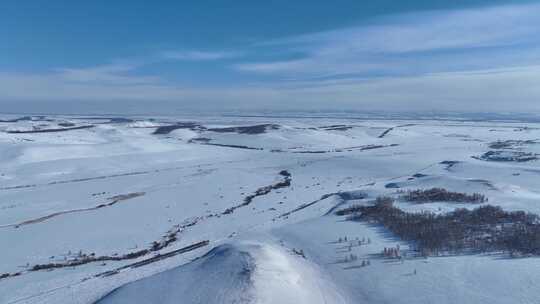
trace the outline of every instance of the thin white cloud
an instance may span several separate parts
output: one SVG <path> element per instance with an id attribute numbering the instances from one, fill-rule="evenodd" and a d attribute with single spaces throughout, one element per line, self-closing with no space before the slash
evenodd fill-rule
<path id="1" fill-rule="evenodd" d="M 238 57 L 242 55 L 242 53 L 233 51 L 165 51 L 160 53 L 160 57 L 164 59 L 172 60 L 191 61 L 208 61 L 226 59 Z"/>
<path id="2" fill-rule="evenodd" d="M 159 77 L 145 76 L 137 75 L 137 70 L 142 67 L 148 65 L 166 61 L 211 61 L 232 58 L 241 56 L 241 52 L 225 51 L 164 51 L 145 58 L 140 58 L 136 60 L 131 59 L 118 60 L 110 64 L 78 68 L 59 68 L 55 70 L 57 76 L 69 82 L 90 83 L 98 83 L 111 85 L 132 84 L 137 84 L 144 85 L 155 84 L 160 81 Z"/>
<path id="3" fill-rule="evenodd" d="M 84 83 L 97 83 L 105 85 L 150 84 L 158 82 L 160 78 L 145 76 L 133 76 L 132 73 L 142 64 L 136 64 L 133 63 L 129 64 L 114 64 L 83 68 L 64 68 L 56 69 L 56 73 L 54 76 L 62 79 L 67 82 Z"/>
<path id="4" fill-rule="evenodd" d="M 299 59 L 276 61 L 250 62 L 234 65 L 237 70 L 265 74 L 273 74 L 285 77 L 298 76 L 310 77 L 324 75 L 355 73 L 374 74 L 413 74 L 442 71 L 493 68 L 506 65 L 525 65 L 529 59 L 540 63 L 540 17 L 540 3 L 527 5 L 503 6 L 462 10 L 427 12 L 387 17 L 374 24 L 293 37 L 268 42 L 259 46 L 263 49 L 267 47 L 274 48 L 278 47 L 304 53 L 304 57 Z"/>
<path id="5" fill-rule="evenodd" d="M 368 110 L 415 111 L 453 111 L 476 112 L 540 112 L 540 87 L 534 84 L 540 82 L 540 66 L 529 66 L 510 69 L 499 69 L 469 72 L 460 72 L 440 73 L 409 77 L 396 77 L 373 79 L 358 79 L 330 80 L 323 86 L 321 82 L 305 83 L 298 87 L 291 88 L 288 92 L 294 92 L 294 96 L 304 99 L 333 102 L 341 107 L 349 109 Z"/>
<path id="6" fill-rule="evenodd" d="M 333 53 L 336 49 L 341 50 L 345 48 L 351 51 L 365 51 L 391 53 L 398 53 L 447 49 L 455 49 L 481 47 L 506 46 L 537 38 L 539 21 L 540 4 L 531 4 L 527 5 L 501 6 L 482 8 L 412 13 L 383 18 L 380 23 L 306 35 L 283 40 L 283 43 L 309 43 L 318 44 L 322 47 L 316 52 L 323 53 L 329 52 Z"/>
<path id="7" fill-rule="evenodd" d="M 434 110 L 439 111 L 487 112 L 540 112 L 540 86 L 540 66 L 533 66 L 510 69 L 464 72 L 442 73 L 411 77 L 397 77 L 373 79 L 362 79 L 330 80 L 322 86 L 320 82 L 279 85 L 237 86 L 224 88 L 216 87 L 193 88 L 162 84 L 125 84 L 105 85 L 97 83 L 76 83 L 68 81 L 56 75 L 32 75 L 0 73 L 0 89 L 2 93 L 0 101 L 21 101 L 21 106 L 26 101 L 40 101 L 45 103 L 86 101 L 93 102 L 109 102 L 111 108 L 121 108 L 126 104 L 139 103 L 139 112 L 144 112 L 149 105 L 166 113 L 171 110 L 170 106 L 210 107 L 216 109 L 254 109 L 258 108 L 275 109 L 349 109 L 361 111 L 367 110 L 418 111 Z"/>

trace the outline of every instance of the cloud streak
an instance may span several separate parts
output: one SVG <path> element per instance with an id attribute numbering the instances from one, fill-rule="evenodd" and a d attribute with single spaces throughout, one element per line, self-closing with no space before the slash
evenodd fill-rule
<path id="1" fill-rule="evenodd" d="M 114 64 L 83 68 L 65 68 L 55 69 L 56 73 L 51 76 L 69 83 L 91 83 L 105 85 L 142 85 L 160 82 L 158 77 L 140 76 L 134 76 L 130 74 L 144 64 L 131 64 Z"/>
<path id="2" fill-rule="evenodd" d="M 218 110 L 245 109 L 337 109 L 410 111 L 449 111 L 482 112 L 498 111 L 519 112 L 540 112 L 540 103 L 530 101 L 540 96 L 540 65 L 525 68 L 432 74 L 412 77 L 396 77 L 364 80 L 352 79 L 318 81 L 312 82 L 307 81 L 300 84 L 262 85 L 245 87 L 241 86 L 195 88 L 161 84 L 141 84 L 128 83 L 106 86 L 94 83 L 81 83 L 67 82 L 61 77 L 46 75 L 24 75 L 0 74 L 0 88 L 4 100 L 20 101 L 63 102 L 86 101 L 111 103 L 111 108 L 122 108 L 127 104 L 140 102 L 140 109 L 147 107 L 162 107 L 163 112 L 169 111 L 171 103 L 178 107 L 193 107 L 198 104 Z"/>
<path id="3" fill-rule="evenodd" d="M 540 4 L 515 6 L 503 6 L 479 9 L 428 12 L 386 17 L 372 24 L 276 40 L 263 43 L 261 47 L 279 47 L 304 53 L 302 58 L 290 60 L 255 62 L 238 64 L 234 67 L 241 71 L 254 73 L 279 75 L 285 77 L 313 77 L 356 73 L 363 76 L 378 75 L 415 75 L 427 73 L 462 70 L 495 68 L 512 65 L 516 66 L 540 62 Z"/>
<path id="4" fill-rule="evenodd" d="M 160 57 L 166 60 L 196 61 L 210 61 L 227 59 L 239 57 L 243 54 L 241 52 L 231 51 L 164 51 L 159 54 Z"/>

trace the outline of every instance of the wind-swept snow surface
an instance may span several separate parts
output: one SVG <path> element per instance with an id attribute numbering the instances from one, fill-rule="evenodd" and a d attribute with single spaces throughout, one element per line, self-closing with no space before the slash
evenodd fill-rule
<path id="1" fill-rule="evenodd" d="M 0 304 L 176 303 L 368 303 L 372 304 L 451 303 L 536 303 L 540 297 L 540 266 L 534 232 L 538 225 L 533 214 L 540 216 L 540 124 L 531 122 L 336 119 L 331 118 L 147 117 L 112 118 L 104 117 L 42 116 L 19 119 L 0 116 Z M 336 211 L 376 205 L 377 198 L 385 198 L 403 213 L 430 213 L 443 216 L 459 209 L 461 214 L 488 205 L 500 215 L 513 215 L 509 219 L 474 228 L 475 235 L 463 235 L 455 244 L 470 246 L 461 251 L 435 250 L 421 253 L 415 241 L 398 238 L 397 228 L 376 220 L 349 220 L 356 214 L 336 215 Z M 488 201 L 449 201 L 442 195 L 435 200 L 408 201 L 403 195 L 411 190 L 426 190 L 443 187 L 447 193 L 480 194 Z M 509 234 L 531 242 L 508 242 L 490 247 L 494 240 Z"/>

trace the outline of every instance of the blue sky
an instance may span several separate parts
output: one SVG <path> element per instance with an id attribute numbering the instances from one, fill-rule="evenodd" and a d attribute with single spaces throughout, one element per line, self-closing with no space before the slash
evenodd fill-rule
<path id="1" fill-rule="evenodd" d="M 142 113 L 147 109 L 167 111 L 184 109 L 251 110 L 263 109 L 270 110 L 324 110 L 328 109 L 414 111 L 513 112 L 540 112 L 540 1 L 482 1 L 478 0 L 430 1 L 314 1 L 161 1 L 157 3 L 142 1 L 18 1 L 4 0 L 0 5 L 0 103 L 5 111 L 77 111 L 120 112 L 127 110 Z"/>

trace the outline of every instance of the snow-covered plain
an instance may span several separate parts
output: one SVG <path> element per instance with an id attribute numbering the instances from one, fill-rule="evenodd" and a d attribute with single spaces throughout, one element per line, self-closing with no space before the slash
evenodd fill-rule
<path id="1" fill-rule="evenodd" d="M 486 194 L 490 203 L 506 210 L 522 210 L 540 214 L 540 167 L 538 161 L 495 161 L 481 157 L 490 151 L 501 151 L 501 155 L 536 156 L 540 151 L 540 124 L 521 122 L 414 121 L 317 118 L 264 118 L 216 117 L 111 119 L 103 117 L 46 116 L 19 120 L 4 116 L 0 126 L 0 272 L 11 276 L 0 279 L 0 303 L 413 303 L 539 303 L 540 259 L 532 257 L 516 259 L 500 254 L 470 255 L 422 258 L 406 257 L 398 262 L 380 257 L 383 248 L 399 245 L 405 253 L 409 246 L 378 226 L 345 220 L 329 212 L 356 203 L 365 203 L 380 195 L 397 195 L 400 190 L 443 187 L 451 191 Z M 395 204 L 403 210 L 443 212 L 472 205 L 438 202 L 418 205 L 400 201 Z M 98 257 L 107 257 L 88 263 L 33 271 L 34 265 L 60 265 Z M 348 249 L 343 240 L 370 239 L 368 243 Z M 175 126 L 162 132 L 153 133 L 163 126 Z M 352 253 L 356 259 L 343 260 Z"/>

